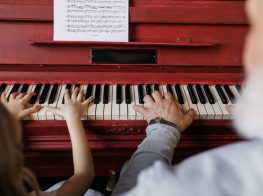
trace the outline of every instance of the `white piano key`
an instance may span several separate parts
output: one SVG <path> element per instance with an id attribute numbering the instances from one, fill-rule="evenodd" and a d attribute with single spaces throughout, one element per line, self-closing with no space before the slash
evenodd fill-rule
<path id="1" fill-rule="evenodd" d="M 54 101 L 52 104 L 48 104 L 50 107 L 57 108 L 57 105 L 59 100 L 60 92 L 61 94 L 62 85 L 58 85 L 57 92 L 55 96 Z M 55 115 L 52 113 L 48 111 L 46 111 L 46 119 L 49 120 L 53 120 L 55 119 Z M 53 89 L 53 85 L 49 88 Z M 49 99 L 49 97 L 46 98 Z"/>
<path id="2" fill-rule="evenodd" d="M 182 94 L 182 99 L 183 97 L 184 102 L 185 103 L 181 104 L 183 112 L 186 113 L 190 108 L 189 104 L 185 95 L 182 85 L 179 86 Z"/>
<path id="3" fill-rule="evenodd" d="M 136 114 L 134 110 L 133 109 L 133 105 L 135 105 L 135 101 L 134 86 L 132 85 L 130 85 L 130 90 L 131 100 L 131 104 L 128 104 L 128 120 L 135 120 L 136 118 Z"/>
<path id="4" fill-rule="evenodd" d="M 88 108 L 88 120 L 95 120 L 96 118 L 96 103 L 95 105 L 93 100 L 89 105 Z M 95 95 L 96 85 L 93 85 L 92 91 L 92 95 L 94 99 L 95 97 Z"/>
<path id="5" fill-rule="evenodd" d="M 216 114 L 213 108 L 212 103 L 211 105 L 206 97 L 206 95 L 203 89 L 203 85 L 199 85 L 201 86 L 201 91 L 203 92 L 206 102 L 204 105 L 207 113 L 207 119 L 215 119 Z"/>
<path id="6" fill-rule="evenodd" d="M 108 100 L 108 104 L 104 104 L 104 120 L 111 120 L 112 118 L 111 114 L 112 110 L 112 93 L 113 89 L 112 87 L 114 86 L 110 85 L 109 84 L 109 89 Z"/>
<path id="7" fill-rule="evenodd" d="M 217 92 L 216 87 L 215 89 L 215 85 L 212 85 L 210 89 L 217 101 L 219 105 L 223 115 L 222 119 L 230 119 L 230 115 L 226 109 L 225 108 L 226 104 L 223 104 L 219 95 Z M 213 106 L 214 108 L 214 103 Z"/>
<path id="8" fill-rule="evenodd" d="M 227 104 L 226 105 L 234 106 L 234 103 L 233 105 L 229 98 L 223 86 L 221 86 L 221 88 L 223 92 L 224 93 L 227 100 Z M 234 119 L 234 116 L 229 113 L 230 117 L 230 119 Z M 234 95 L 236 97 L 234 93 L 232 92 Z M 230 90 L 231 90 L 231 89 L 230 88 Z"/>
<path id="9" fill-rule="evenodd" d="M 36 86 L 37 85 L 29 85 L 26 93 L 28 93 L 33 92 Z M 25 109 L 27 109 L 33 106 L 32 105 L 32 104 L 29 103 L 29 100 L 25 106 Z M 30 115 L 27 116 L 22 119 L 23 120 L 30 120 Z"/>
<path id="10" fill-rule="evenodd" d="M 7 85 L 4 91 L 4 92 L 6 95 L 9 90 L 11 86 L 12 85 Z"/>
<path id="11" fill-rule="evenodd" d="M 21 90 L 23 86 L 23 84 L 21 84 L 18 89 L 17 92 L 21 92 Z"/>
<path id="12" fill-rule="evenodd" d="M 193 85 L 193 88 L 192 88 L 195 94 L 197 100 L 197 104 L 196 105 L 198 109 L 199 113 L 199 119 L 203 120 L 207 119 L 207 112 L 205 107 L 204 104 L 201 103 L 199 99 L 198 95 L 195 88 L 195 85 Z"/>
<path id="13" fill-rule="evenodd" d="M 39 105 L 39 100 L 41 95 L 44 88 L 44 84 L 43 86 L 42 84 L 38 95 L 35 103 L 33 106 L 35 105 Z M 39 120 L 38 116 L 38 112 L 35 113 L 31 114 L 30 115 L 30 119 L 33 120 Z"/>
<path id="14" fill-rule="evenodd" d="M 85 108 L 82 114 L 81 119 L 82 120 L 87 120 L 88 116 L 87 111 L 89 110 L 87 109 L 88 107 L 87 105 L 87 108 Z M 81 90 L 85 91 L 84 92 L 82 101 L 85 101 L 85 97 L 87 92 L 87 85 L 82 85 L 80 86 Z"/>
<path id="15" fill-rule="evenodd" d="M 146 85 L 142 85 L 143 93 L 144 97 L 147 95 L 146 90 Z M 148 107 L 146 103 L 145 104 L 144 102 L 143 107 L 147 109 Z"/>
<path id="16" fill-rule="evenodd" d="M 10 85 L 10 86 L 6 92 L 6 96 L 5 96 L 7 100 L 9 94 L 10 94 L 11 91 L 14 85 Z"/>
<path id="17" fill-rule="evenodd" d="M 164 99 L 164 95 L 167 91 L 166 85 L 162 85 L 162 87 L 161 85 L 163 93 L 163 97 Z"/>
<path id="18" fill-rule="evenodd" d="M 120 104 L 117 104 L 116 102 L 117 98 L 116 94 L 117 90 L 117 85 L 113 85 L 112 88 L 113 88 L 112 93 L 112 99 L 113 97 L 112 102 L 112 120 L 119 120 L 120 118 Z"/>
<path id="19" fill-rule="evenodd" d="M 173 94 L 174 100 L 176 103 L 176 104 L 178 107 L 179 108 L 182 110 L 182 105 L 178 102 L 178 98 L 176 93 L 174 85 L 171 85 L 172 92 Z"/>
<path id="20" fill-rule="evenodd" d="M 120 120 L 127 120 L 128 118 L 128 104 L 126 104 L 125 95 L 125 85 L 121 85 L 121 90 L 122 88 L 121 93 L 121 97 L 120 112 Z"/>
<path id="21" fill-rule="evenodd" d="M 197 105 L 192 103 L 190 95 L 187 88 L 187 85 L 182 85 L 183 89 L 183 91 L 182 91 L 185 95 L 185 96 L 190 108 L 194 109 L 195 113 L 196 114 L 195 119 L 199 119 L 199 111 L 197 107 Z"/>
<path id="22" fill-rule="evenodd" d="M 104 89 L 104 85 L 100 85 L 100 93 L 99 102 L 100 103 L 96 104 L 96 120 L 103 120 L 104 111 L 103 96 Z"/>
<path id="23" fill-rule="evenodd" d="M 63 104 L 62 103 L 64 97 L 66 86 L 67 85 L 61 85 L 61 88 L 59 96 L 58 101 L 56 108 L 62 108 Z M 63 117 L 59 116 L 60 115 L 55 114 L 55 119 L 58 120 L 63 120 Z"/>
<path id="24" fill-rule="evenodd" d="M 138 85 L 134 85 L 133 87 L 134 89 L 135 103 L 135 105 L 139 105 L 144 106 L 140 104 L 139 103 L 139 98 L 138 89 Z M 143 120 L 144 118 L 142 114 L 138 112 L 136 112 L 136 120 Z"/>
<path id="25" fill-rule="evenodd" d="M 241 95 L 237 89 L 236 86 L 232 85 L 233 86 L 229 86 L 233 93 L 234 92 L 235 93 L 237 101 L 241 98 Z"/>
<path id="26" fill-rule="evenodd" d="M 45 101 L 41 106 L 41 108 L 37 114 L 38 118 L 38 120 L 47 120 L 46 113 L 47 112 L 45 108 L 47 105 L 48 107 L 48 100 L 53 87 L 53 85 L 50 85 L 49 89 L 47 93 L 47 95 Z"/>
<path id="27" fill-rule="evenodd" d="M 211 106 L 212 106 L 215 113 L 215 119 L 219 120 L 223 119 L 223 113 L 220 106 L 218 100 L 217 102 L 217 97 L 215 95 L 211 86 L 208 86 L 208 88 L 209 88 L 212 95 L 214 99 L 214 104 L 211 104 Z"/>

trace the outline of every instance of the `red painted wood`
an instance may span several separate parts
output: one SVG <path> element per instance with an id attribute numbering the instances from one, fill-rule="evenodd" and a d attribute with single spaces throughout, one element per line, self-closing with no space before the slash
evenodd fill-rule
<path id="1" fill-rule="evenodd" d="M 28 40 L 28 44 L 33 45 L 97 45 L 116 46 L 159 46 L 178 47 L 215 47 L 219 44 L 217 43 L 199 43 L 183 42 L 167 43 L 163 43 L 143 42 L 104 42 L 103 44 L 100 42 L 94 42 L 74 41 L 53 41 L 33 40 Z"/>
<path id="2" fill-rule="evenodd" d="M 202 1 L 198 2 L 192 1 L 165 1 L 160 4 L 160 1 L 143 1 L 139 3 L 138 1 L 130 1 L 130 11 L 129 23 L 181 23 L 186 24 L 186 23 L 209 24 L 247 24 L 247 19 L 244 10 L 244 1 L 228 1 L 227 3 L 220 1 L 211 2 L 207 1 Z M 17 2 L 10 4 L 0 4 L 0 20 L 30 21 L 53 21 L 53 4 L 48 3 L 44 4 L 40 4 L 37 2 L 25 4 L 15 1 Z"/>
<path id="3" fill-rule="evenodd" d="M 117 46 L 97 45 L 99 46 L 75 45 L 28 45 L 28 40 L 53 40 L 53 26 L 51 23 L 19 22 L 0 22 L 0 64 L 37 64 L 46 65 L 50 64 L 57 65 L 92 65 L 90 59 L 90 49 L 100 48 L 117 49 L 157 49 L 158 54 L 157 59 L 157 64 L 149 64 L 149 66 L 238 66 L 242 65 L 242 52 L 245 35 L 247 31 L 247 26 L 211 25 L 182 25 L 150 24 L 131 24 L 129 29 L 130 33 L 130 42 L 138 42 L 171 43 L 176 42 L 177 38 L 190 37 L 195 42 L 220 43 L 219 47 L 207 48 L 183 48 L 159 46 L 127 46 L 123 45 Z"/>
<path id="4" fill-rule="evenodd" d="M 41 84 L 48 83 L 52 84 L 56 83 L 63 84 L 69 83 L 88 84 L 88 83 L 95 84 L 133 84 L 174 84 L 186 84 L 190 83 L 195 84 L 237 84 L 242 83 L 244 77 L 244 73 L 222 73 L 212 72 L 204 73 L 200 72 L 194 73 L 181 73 L 175 72 L 165 73 L 140 72 L 132 74 L 129 72 L 96 72 L 96 75 L 92 72 L 62 72 L 41 72 L 33 73 L 28 71 L 26 72 L 2 71 L 4 72 L 0 72 L 0 83 L 12 84 L 17 83 L 22 84 L 27 83 L 32 84 L 43 83 Z"/>

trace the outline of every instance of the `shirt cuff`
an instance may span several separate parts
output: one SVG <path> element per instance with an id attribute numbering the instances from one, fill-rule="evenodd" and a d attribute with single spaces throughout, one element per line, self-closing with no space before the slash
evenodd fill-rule
<path id="1" fill-rule="evenodd" d="M 166 159 L 170 165 L 172 161 L 173 153 L 174 149 L 179 141 L 181 135 L 179 130 L 171 126 L 163 124 L 152 124 L 147 127 L 146 132 L 147 136 L 140 145 L 139 145 L 137 150 L 132 157 L 131 160 L 132 161 L 134 157 L 140 153 L 144 153 L 149 152 L 158 154 L 162 156 Z"/>

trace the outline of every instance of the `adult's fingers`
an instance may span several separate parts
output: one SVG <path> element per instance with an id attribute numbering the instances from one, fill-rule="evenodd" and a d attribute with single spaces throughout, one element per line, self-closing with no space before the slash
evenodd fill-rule
<path id="1" fill-rule="evenodd" d="M 9 103 L 8 102 L 5 96 L 7 95 L 3 92 L 1 96 L 1 102 L 5 104 Z"/>
<path id="2" fill-rule="evenodd" d="M 38 112 L 41 108 L 41 106 L 39 105 L 34 105 L 33 107 L 26 109 L 20 112 L 20 114 L 19 118 L 23 118 L 31 114 Z"/>
<path id="3" fill-rule="evenodd" d="M 50 112 L 54 114 L 56 114 L 60 116 L 63 116 L 61 110 L 62 109 L 55 108 L 48 106 L 46 106 L 45 109 Z"/>
<path id="4" fill-rule="evenodd" d="M 194 119 L 196 114 L 194 110 L 195 109 L 189 109 L 186 113 L 184 117 L 184 125 L 187 127 L 185 127 L 186 129 L 189 125 L 190 126 Z M 180 130 L 183 131 L 185 130 Z"/>
<path id="5" fill-rule="evenodd" d="M 82 102 L 84 92 L 85 91 L 81 90 L 78 95 L 77 97 L 77 101 Z"/>
<path id="6" fill-rule="evenodd" d="M 145 97 L 144 95 L 143 101 L 149 106 L 153 105 L 154 103 L 154 102 L 151 96 L 147 95 Z"/>
<path id="7" fill-rule="evenodd" d="M 20 95 L 20 92 L 15 92 L 11 94 L 9 99 L 12 100 L 14 100 L 19 93 Z"/>
<path id="8" fill-rule="evenodd" d="M 225 108 L 229 113 L 230 114 L 232 114 L 232 112 L 234 108 L 234 106 L 228 105 L 226 105 Z"/>
<path id="9" fill-rule="evenodd" d="M 87 100 L 85 100 L 82 104 L 86 106 L 91 102 L 92 102 L 93 98 L 91 95 Z"/>
<path id="10" fill-rule="evenodd" d="M 35 95 L 37 94 L 34 92 L 32 92 L 27 94 L 23 97 L 23 101 L 26 103 Z"/>
<path id="11" fill-rule="evenodd" d="M 75 88 L 72 94 L 71 98 L 72 100 L 76 100 L 78 95 L 79 90 L 78 86 L 77 88 Z"/>
<path id="12" fill-rule="evenodd" d="M 70 96 L 69 91 L 68 89 L 65 89 L 64 100 L 66 101 L 70 100 Z"/>
<path id="13" fill-rule="evenodd" d="M 163 99 L 159 91 L 154 91 L 152 94 L 152 96 L 156 102 L 161 101 Z"/>
<path id="14" fill-rule="evenodd" d="M 140 113 L 144 116 L 147 114 L 147 109 L 146 109 L 143 107 L 139 105 L 134 105 L 133 108 L 133 110 Z"/>
<path id="15" fill-rule="evenodd" d="M 173 97 L 171 93 L 170 92 L 166 92 L 165 94 L 164 92 L 164 98 L 167 99 L 173 99 Z"/>
<path id="16" fill-rule="evenodd" d="M 17 99 L 21 99 L 27 94 L 25 93 L 21 93 L 15 98 Z"/>

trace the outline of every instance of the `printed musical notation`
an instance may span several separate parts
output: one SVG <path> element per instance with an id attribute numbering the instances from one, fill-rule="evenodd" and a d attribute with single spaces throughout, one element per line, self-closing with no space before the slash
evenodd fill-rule
<path id="1" fill-rule="evenodd" d="M 128 42 L 128 15 L 129 5 L 128 0 L 61 0 L 54 0 L 54 40 L 67 41 L 107 41 L 124 42 Z"/>

